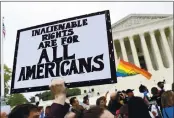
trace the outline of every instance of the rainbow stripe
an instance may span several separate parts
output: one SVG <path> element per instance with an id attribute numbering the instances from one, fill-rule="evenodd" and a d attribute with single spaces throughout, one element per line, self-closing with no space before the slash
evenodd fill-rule
<path id="1" fill-rule="evenodd" d="M 144 76 L 149 80 L 151 77 L 152 76 L 151 73 L 148 72 L 143 69 L 142 69 L 138 67 L 133 64 L 126 62 L 122 60 L 121 59 L 117 67 L 117 72 L 116 73 L 117 77 L 123 77 L 130 76 L 138 74 L 142 74 Z"/>

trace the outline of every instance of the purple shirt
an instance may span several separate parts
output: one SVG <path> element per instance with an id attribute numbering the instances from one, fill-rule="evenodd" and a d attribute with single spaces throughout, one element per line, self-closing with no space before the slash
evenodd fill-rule
<path id="1" fill-rule="evenodd" d="M 64 106 L 59 104 L 53 103 L 51 106 L 51 110 L 49 115 L 50 117 L 51 118 L 64 118 L 64 117 L 68 112 L 70 107 L 69 103 L 68 105 L 66 102 Z"/>

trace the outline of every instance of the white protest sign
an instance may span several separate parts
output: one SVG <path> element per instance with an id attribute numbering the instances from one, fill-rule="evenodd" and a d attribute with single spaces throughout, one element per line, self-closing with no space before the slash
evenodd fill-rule
<path id="1" fill-rule="evenodd" d="M 53 22 L 31 27 L 24 29 L 18 30 L 17 37 L 15 53 L 14 64 L 12 78 L 12 86 L 11 93 L 16 93 L 34 91 L 45 90 L 49 89 L 48 86 L 51 82 L 52 78 L 59 78 L 63 77 L 66 83 L 66 87 L 76 87 L 94 85 L 107 84 L 111 83 L 116 82 L 116 75 L 114 54 L 113 45 L 111 26 L 109 11 L 104 11 L 76 17 Z"/>

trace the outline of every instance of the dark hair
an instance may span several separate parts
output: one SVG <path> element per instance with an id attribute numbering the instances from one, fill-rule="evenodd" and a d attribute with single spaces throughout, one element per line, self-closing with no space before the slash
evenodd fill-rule
<path id="1" fill-rule="evenodd" d="M 100 95 L 99 91 L 97 94 L 98 95 Z"/>
<path id="2" fill-rule="evenodd" d="M 51 108 L 51 106 L 47 106 L 45 110 L 45 116 L 49 116 Z"/>
<path id="3" fill-rule="evenodd" d="M 72 109 L 70 110 L 76 114 L 76 118 L 82 118 L 84 110 L 86 110 L 82 107 L 84 106 L 79 105 L 79 106 L 74 109 L 73 107 Z"/>
<path id="4" fill-rule="evenodd" d="M 76 98 L 77 97 L 72 97 L 70 100 L 70 101 L 71 106 L 74 102 Z"/>
<path id="5" fill-rule="evenodd" d="M 83 102 L 85 105 L 86 103 L 89 99 L 87 94 L 85 97 L 84 95 Z"/>
<path id="6" fill-rule="evenodd" d="M 161 84 L 165 84 L 165 80 L 161 81 L 160 80 L 157 84 L 159 87 Z"/>
<path id="7" fill-rule="evenodd" d="M 38 111 L 40 112 L 43 108 L 43 106 L 38 106 Z"/>
<path id="8" fill-rule="evenodd" d="M 39 102 L 36 102 L 36 106 L 39 106 Z"/>
<path id="9" fill-rule="evenodd" d="M 81 118 L 100 118 L 100 117 L 104 111 L 104 109 L 98 106 L 93 106 L 95 107 L 92 107 L 88 110 L 84 111 L 83 117 Z"/>
<path id="10" fill-rule="evenodd" d="M 117 93 L 114 99 L 110 99 L 108 106 L 108 110 L 114 115 L 115 115 L 115 112 L 121 108 L 122 104 L 121 105 L 119 101 L 120 99 L 120 94 Z"/>
<path id="11" fill-rule="evenodd" d="M 148 106 L 147 105 L 142 98 L 138 97 L 132 97 L 128 102 L 128 112 L 129 110 L 128 117 L 131 118 L 151 118 L 150 114 L 149 113 Z"/>
<path id="12" fill-rule="evenodd" d="M 92 88 L 91 91 L 94 92 L 94 88 Z"/>
<path id="13" fill-rule="evenodd" d="M 157 85 L 159 86 L 161 83 L 162 82 L 158 82 Z"/>
<path id="14" fill-rule="evenodd" d="M 142 93 L 146 91 L 147 90 L 148 91 L 146 86 L 142 85 L 140 85 L 139 90 L 140 93 Z"/>
<path id="15" fill-rule="evenodd" d="M 38 107 L 36 105 L 30 104 L 21 104 L 23 105 L 19 105 L 14 108 L 9 115 L 8 118 L 28 118 L 29 115 L 31 111 L 38 111 Z"/>
<path id="16" fill-rule="evenodd" d="M 83 100 L 87 100 L 88 99 L 88 95 L 87 95 L 83 97 Z"/>
<path id="17" fill-rule="evenodd" d="M 173 103 L 174 96 L 174 92 L 170 90 L 165 92 L 164 92 L 161 97 L 161 103 L 163 108 L 174 106 L 174 101 Z"/>
<path id="18" fill-rule="evenodd" d="M 153 87 L 151 90 L 151 92 L 153 95 L 157 95 L 158 93 L 158 88 L 157 87 Z"/>
<path id="19" fill-rule="evenodd" d="M 104 100 L 105 102 L 106 98 L 103 96 L 99 98 L 98 98 L 96 102 L 96 105 L 99 106 L 100 105 L 100 101 Z"/>
<path id="20" fill-rule="evenodd" d="M 121 99 L 121 96 L 119 95 L 123 94 L 121 92 L 117 92 L 115 99 L 118 103 Z"/>
<path id="21" fill-rule="evenodd" d="M 174 82 L 172 85 L 172 90 L 174 93 Z"/>

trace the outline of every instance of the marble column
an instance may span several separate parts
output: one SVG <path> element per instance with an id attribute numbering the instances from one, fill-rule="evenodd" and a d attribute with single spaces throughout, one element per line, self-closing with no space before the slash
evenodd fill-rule
<path id="1" fill-rule="evenodd" d="M 121 47 L 122 57 L 123 55 L 123 60 L 128 62 L 128 59 L 126 50 L 124 42 L 124 38 L 120 39 L 119 39 Z"/>
<path id="2" fill-rule="evenodd" d="M 132 36 L 129 37 L 129 38 L 131 50 L 133 55 L 134 64 L 139 67 L 140 67 L 140 65 L 137 52 L 135 45 L 134 40 Z"/>
<path id="3" fill-rule="evenodd" d="M 149 32 L 150 34 L 152 46 L 152 48 L 154 51 L 155 60 L 157 61 L 158 68 L 160 69 L 164 67 L 163 64 L 161 55 L 159 50 L 155 36 L 154 31 L 151 31 Z"/>
<path id="4" fill-rule="evenodd" d="M 173 26 L 171 26 L 169 27 L 170 31 L 170 35 L 172 46 L 172 50 L 173 48 Z"/>
<path id="5" fill-rule="evenodd" d="M 160 29 L 161 39 L 164 47 L 164 51 L 166 54 L 169 64 L 169 66 L 173 64 L 173 61 L 171 51 L 169 47 L 169 43 L 168 45 L 167 39 L 165 34 L 164 29 Z"/>
<path id="6" fill-rule="evenodd" d="M 148 71 L 152 71 L 153 69 L 152 64 L 148 50 L 147 46 L 143 32 L 141 35 L 140 33 L 140 39 L 143 52 L 146 64 Z"/>

